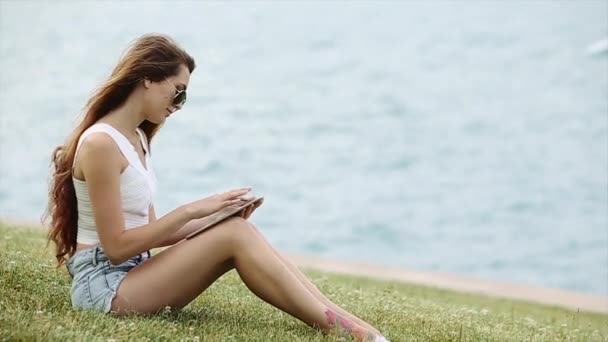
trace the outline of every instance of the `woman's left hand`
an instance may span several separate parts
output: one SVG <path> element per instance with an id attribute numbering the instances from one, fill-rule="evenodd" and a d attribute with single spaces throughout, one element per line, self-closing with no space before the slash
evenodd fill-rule
<path id="1" fill-rule="evenodd" d="M 245 208 L 240 212 L 240 216 L 244 219 L 247 220 L 258 207 L 261 206 L 264 200 L 265 199 L 261 199 L 261 200 L 253 204 L 252 204 Z"/>

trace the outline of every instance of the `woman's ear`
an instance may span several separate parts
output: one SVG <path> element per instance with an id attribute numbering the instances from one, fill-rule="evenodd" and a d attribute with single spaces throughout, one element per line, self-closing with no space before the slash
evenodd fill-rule
<path id="1" fill-rule="evenodd" d="M 147 78 L 144 78 L 143 81 L 143 85 L 145 89 L 149 89 L 151 85 L 152 81 Z"/>

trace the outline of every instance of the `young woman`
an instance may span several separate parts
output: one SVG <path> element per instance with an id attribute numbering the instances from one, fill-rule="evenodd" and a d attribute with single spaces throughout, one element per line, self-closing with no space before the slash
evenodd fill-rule
<path id="1" fill-rule="evenodd" d="M 150 141 L 165 121 L 185 104 L 190 75 L 195 68 L 195 61 L 169 37 L 161 35 L 145 35 L 136 40 L 123 55 L 112 73 L 87 103 L 84 118 L 63 146 L 59 146 L 53 154 L 54 172 L 51 185 L 48 211 L 51 219 L 49 237 L 56 245 L 56 256 L 59 266 L 65 263 L 72 277 L 71 298 L 74 307 L 122 315 L 130 313 L 155 313 L 167 306 L 178 309 L 188 304 L 226 272 L 234 268 L 249 289 L 261 299 L 325 333 L 337 328 L 359 341 L 386 341 L 376 329 L 330 301 L 306 277 L 302 272 L 268 243 L 255 225 L 246 220 L 259 205 L 246 208 L 239 217 L 234 217 L 191 239 L 183 238 L 201 225 L 207 216 L 227 206 L 237 204 L 248 198 L 249 188 L 234 189 L 182 205 L 160 218 L 156 217 L 153 202 L 156 190 L 156 180 L 150 158 Z M 149 252 L 150 248 L 172 246 L 153 256 Z"/>

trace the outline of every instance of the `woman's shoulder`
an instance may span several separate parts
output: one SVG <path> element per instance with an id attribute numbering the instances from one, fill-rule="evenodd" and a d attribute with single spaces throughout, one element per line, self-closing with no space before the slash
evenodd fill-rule
<path id="1" fill-rule="evenodd" d="M 105 153 L 111 152 L 117 149 L 116 143 L 112 137 L 104 132 L 92 132 L 82 139 L 80 149 L 82 153 L 86 151 L 90 152 L 94 152 Z"/>
<path id="2" fill-rule="evenodd" d="M 102 132 L 93 132 L 84 138 L 81 143 L 78 153 L 78 161 L 81 167 L 87 164 L 94 164 L 98 167 L 106 165 L 109 167 L 116 165 L 120 166 L 121 162 L 120 151 L 113 138 L 109 135 Z"/>

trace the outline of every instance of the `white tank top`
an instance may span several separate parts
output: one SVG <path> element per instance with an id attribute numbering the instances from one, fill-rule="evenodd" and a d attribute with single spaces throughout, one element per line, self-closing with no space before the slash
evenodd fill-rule
<path id="1" fill-rule="evenodd" d="M 145 168 L 134 147 L 125 136 L 109 124 L 97 123 L 83 132 L 79 139 L 74 160 L 83 141 L 89 136 L 96 133 L 104 133 L 110 136 L 116 143 L 129 164 L 120 176 L 120 196 L 125 228 L 129 229 L 148 224 L 149 220 L 148 216 L 149 210 L 153 203 L 156 192 L 156 178 L 150 162 L 149 147 L 144 132 L 138 128 L 137 132 L 145 153 Z M 86 182 L 72 177 L 77 198 L 78 220 L 77 242 L 85 244 L 100 244 L 92 210 L 88 189 Z"/>

